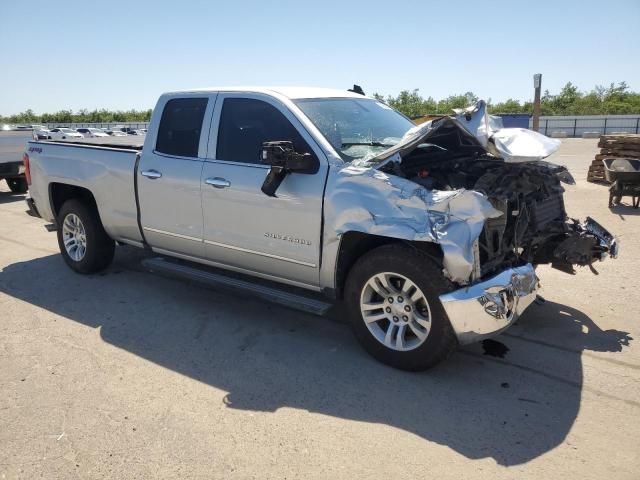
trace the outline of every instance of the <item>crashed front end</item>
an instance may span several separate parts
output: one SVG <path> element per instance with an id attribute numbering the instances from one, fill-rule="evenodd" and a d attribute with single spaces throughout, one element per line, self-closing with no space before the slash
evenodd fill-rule
<path id="1" fill-rule="evenodd" d="M 531 131 L 518 129 L 493 129 L 482 103 L 471 109 L 460 112 L 457 118 L 446 117 L 412 129 L 399 144 L 374 159 L 341 168 L 333 175 L 329 216 L 338 235 L 352 230 L 413 241 L 437 243 L 441 246 L 443 273 L 458 289 L 440 296 L 441 300 L 460 343 L 469 343 L 495 334 L 509 327 L 535 298 L 538 285 L 534 267 L 543 263 L 573 275 L 576 266 L 587 266 L 595 273 L 593 264 L 610 256 L 616 258 L 618 249 L 615 237 L 591 218 L 583 222 L 567 218 L 561 182 L 574 183 L 566 168 L 541 161 L 560 146 L 557 142 Z"/>

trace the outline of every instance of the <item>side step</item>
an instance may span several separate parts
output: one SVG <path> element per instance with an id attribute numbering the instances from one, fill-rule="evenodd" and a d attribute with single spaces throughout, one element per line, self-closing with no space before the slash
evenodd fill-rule
<path id="1" fill-rule="evenodd" d="M 236 295 L 241 294 L 247 294 L 266 301 L 309 313 L 321 316 L 325 315 L 333 305 L 323 300 L 299 294 L 293 293 L 269 286 L 215 272 L 192 266 L 176 262 L 160 257 L 155 257 L 142 260 L 143 267 L 151 272 L 189 280 L 212 287 L 216 290 L 229 292 Z"/>

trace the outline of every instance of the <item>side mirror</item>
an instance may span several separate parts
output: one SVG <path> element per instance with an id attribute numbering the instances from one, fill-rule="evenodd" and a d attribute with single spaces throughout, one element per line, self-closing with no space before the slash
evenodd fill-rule
<path id="1" fill-rule="evenodd" d="M 308 153 L 299 153 L 295 151 L 291 141 L 273 141 L 263 143 L 261 154 L 262 163 L 270 165 L 270 170 L 261 188 L 262 192 L 271 197 L 276 197 L 275 193 L 287 174 L 292 173 L 312 174 L 317 172 L 318 168 L 318 163 L 315 157 Z"/>

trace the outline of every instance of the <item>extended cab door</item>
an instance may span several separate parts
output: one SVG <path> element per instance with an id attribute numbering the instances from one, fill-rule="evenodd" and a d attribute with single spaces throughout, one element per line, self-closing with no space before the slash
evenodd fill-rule
<path id="1" fill-rule="evenodd" d="M 202 204 L 204 223 L 204 245 L 207 258 L 216 263 L 305 286 L 317 287 L 319 283 L 323 194 L 327 173 L 327 160 L 322 151 L 292 112 L 277 100 L 267 95 L 243 93 L 219 93 L 213 117 L 209 151 L 202 172 Z M 262 142 L 290 139 L 298 152 L 312 153 L 319 164 L 316 174 L 288 174 L 273 198 L 266 196 L 260 189 L 270 168 L 260 162 Z"/>
<path id="2" fill-rule="evenodd" d="M 168 96 L 163 106 L 161 100 L 156 108 L 163 108 L 160 120 L 150 126 L 149 135 L 153 136 L 146 139 L 137 172 L 138 195 L 143 232 L 149 245 L 156 250 L 164 250 L 199 257 L 203 256 L 203 229 L 200 182 L 204 158 L 206 154 L 211 115 L 216 95 L 200 94 L 175 97 Z"/>

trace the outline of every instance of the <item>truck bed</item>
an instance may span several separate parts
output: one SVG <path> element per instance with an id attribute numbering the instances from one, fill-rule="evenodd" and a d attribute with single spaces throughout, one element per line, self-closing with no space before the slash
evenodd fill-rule
<path id="1" fill-rule="evenodd" d="M 42 217 L 49 221 L 56 221 L 52 203 L 55 197 L 56 185 L 76 186 L 88 190 L 93 196 L 103 223 L 110 236 L 116 240 L 140 242 L 141 237 L 137 219 L 137 207 L 135 191 L 135 173 L 138 154 L 142 147 L 141 142 L 132 141 L 129 137 L 113 137 L 106 142 L 101 138 L 56 141 L 48 140 L 29 141 L 27 147 L 27 153 L 30 158 L 32 182 L 31 194 Z"/>

